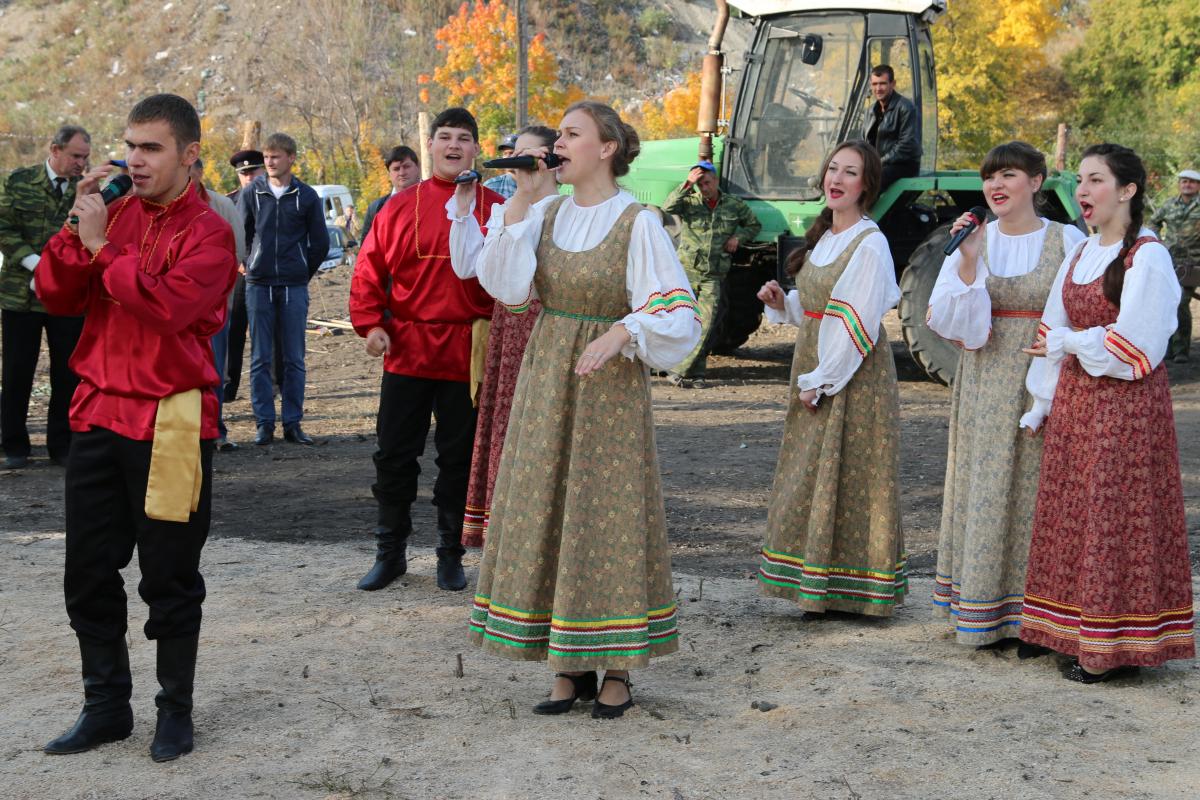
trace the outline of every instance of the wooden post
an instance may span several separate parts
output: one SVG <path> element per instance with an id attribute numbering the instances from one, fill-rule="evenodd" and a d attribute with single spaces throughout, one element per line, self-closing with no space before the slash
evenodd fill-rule
<path id="1" fill-rule="evenodd" d="M 249 149 L 258 150 L 261 137 L 261 122 L 254 120 L 247 120 L 243 122 L 241 149 L 245 150 Z"/>
<path id="2" fill-rule="evenodd" d="M 1055 166 L 1055 170 L 1062 171 L 1066 169 L 1066 153 L 1069 129 L 1068 125 L 1064 123 L 1058 123 L 1054 157 Z"/>
<path id="3" fill-rule="evenodd" d="M 431 158 L 428 146 L 429 128 L 430 121 L 428 112 L 422 111 L 418 113 L 417 132 L 418 137 L 422 179 L 429 179 L 432 174 L 432 169 Z"/>
<path id="4" fill-rule="evenodd" d="M 515 0 L 515 6 L 517 18 L 517 74 L 518 78 L 516 92 L 516 127 L 519 131 L 528 125 L 528 52 L 526 30 L 526 6 L 524 0 Z"/>

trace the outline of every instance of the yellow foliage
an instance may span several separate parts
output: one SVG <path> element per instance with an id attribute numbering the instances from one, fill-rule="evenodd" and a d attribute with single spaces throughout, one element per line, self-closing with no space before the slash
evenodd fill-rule
<path id="1" fill-rule="evenodd" d="M 695 135 L 700 101 L 701 75 L 700 71 L 693 71 L 686 75 L 682 84 L 660 97 L 649 100 L 643 103 L 640 110 L 640 121 L 636 126 L 641 137 L 648 140 L 677 138 Z"/>

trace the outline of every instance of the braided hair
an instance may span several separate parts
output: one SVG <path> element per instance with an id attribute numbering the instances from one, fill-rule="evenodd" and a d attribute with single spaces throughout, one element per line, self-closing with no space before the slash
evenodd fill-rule
<path id="1" fill-rule="evenodd" d="M 1103 143 L 1088 147 L 1083 153 L 1081 158 L 1096 157 L 1103 160 L 1115 177 L 1117 188 L 1132 184 L 1136 187 L 1135 194 L 1129 200 L 1130 221 L 1125 232 L 1120 252 L 1106 268 L 1103 280 L 1104 295 L 1112 305 L 1119 308 L 1126 268 L 1124 262 L 1137 239 L 1143 225 L 1145 188 L 1147 177 L 1145 168 L 1139 156 L 1131 149 L 1117 144 Z"/>
<path id="2" fill-rule="evenodd" d="M 882 164 L 877 150 L 865 140 L 857 139 L 843 142 L 830 152 L 823 163 L 819 174 L 822 188 L 825 176 L 831 162 L 838 153 L 844 150 L 852 150 L 858 153 L 863 160 L 862 183 L 862 193 L 857 204 L 862 214 L 866 215 L 879 197 L 882 181 Z M 812 250 L 832 225 L 833 211 L 827 206 L 819 214 L 805 232 L 804 245 L 792 251 L 787 258 L 785 268 L 788 275 L 795 276 L 802 267 L 807 253 Z"/>

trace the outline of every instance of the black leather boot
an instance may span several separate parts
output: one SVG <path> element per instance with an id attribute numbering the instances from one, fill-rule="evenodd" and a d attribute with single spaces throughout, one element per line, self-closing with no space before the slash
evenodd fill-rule
<path id="1" fill-rule="evenodd" d="M 373 591 L 384 588 L 394 580 L 407 572 L 406 542 L 411 529 L 411 523 L 407 509 L 390 509 L 381 507 L 379 513 L 379 522 L 375 531 L 377 546 L 376 562 L 371 569 L 357 584 L 358 590 Z"/>
<path id="2" fill-rule="evenodd" d="M 133 713 L 129 702 L 131 694 L 131 677 L 126 643 L 123 637 L 110 643 L 79 639 L 85 700 L 83 709 L 73 727 L 64 734 L 45 745 L 44 750 L 47 754 L 71 754 L 83 752 L 102 744 L 122 740 L 130 736 L 133 728 Z"/>
<path id="3" fill-rule="evenodd" d="M 192 697 L 199 635 L 187 637 L 157 640 L 157 677 L 162 688 L 155 698 L 158 713 L 155 734 L 150 749 L 151 758 L 155 763 L 173 760 L 193 750 Z"/>
<path id="4" fill-rule="evenodd" d="M 467 584 L 461 561 L 465 550 L 461 543 L 463 514 L 462 510 L 448 509 L 438 506 L 439 545 L 436 549 L 437 557 L 437 584 L 440 589 L 448 591 L 461 591 Z"/>

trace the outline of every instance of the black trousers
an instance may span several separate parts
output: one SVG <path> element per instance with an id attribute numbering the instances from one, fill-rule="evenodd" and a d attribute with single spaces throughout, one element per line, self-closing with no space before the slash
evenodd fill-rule
<path id="1" fill-rule="evenodd" d="M 203 480 L 198 509 L 186 523 L 155 520 L 145 517 L 144 506 L 152 443 L 132 440 L 101 428 L 73 435 L 66 475 L 66 551 L 64 585 L 67 612 L 71 626 L 81 638 L 108 642 L 123 637 L 127 629 L 126 593 L 119 571 L 129 564 L 136 547 L 141 575 L 137 591 L 150 608 L 144 632 L 150 640 L 193 636 L 199 633 L 205 585 L 199 570 L 200 555 L 209 531 L 211 510 L 212 440 L 201 441 Z"/>
<path id="2" fill-rule="evenodd" d="M 920 166 L 919 162 L 911 161 L 907 162 L 892 162 L 883 164 L 882 172 L 881 191 L 889 186 L 897 180 L 901 178 L 914 177 L 919 174 Z"/>
<path id="3" fill-rule="evenodd" d="M 31 448 L 27 419 L 34 377 L 40 353 L 42 332 L 45 331 L 49 351 L 51 393 L 48 413 L 46 438 L 49 455 L 59 460 L 67 458 L 71 437 L 68 416 L 71 401 L 79 380 L 69 367 L 68 362 L 78 342 L 83 326 L 83 317 L 52 316 L 43 312 L 27 312 L 3 310 L 0 314 L 2 328 L 0 384 L 0 445 L 7 456 L 29 456 Z"/>
<path id="4" fill-rule="evenodd" d="M 423 454 L 432 416 L 437 420 L 434 439 L 438 472 L 433 489 L 433 504 L 438 507 L 438 527 L 446 546 L 459 547 L 476 423 L 476 410 L 471 402 L 468 383 L 403 376 L 384 371 L 377 422 L 377 449 L 373 456 L 377 479 L 371 490 L 379 504 L 380 525 L 406 535 L 411 529 L 409 508 L 416 498 L 420 469 L 418 458 Z"/>
<path id="5" fill-rule="evenodd" d="M 246 303 L 246 289 L 245 276 L 239 273 L 233 291 L 233 303 L 230 313 L 230 321 L 224 390 L 227 401 L 231 401 L 237 394 L 240 384 L 244 354 L 248 331 L 248 313 Z M 283 361 L 277 349 L 273 355 L 273 372 L 276 388 L 282 387 L 283 378 Z"/>

